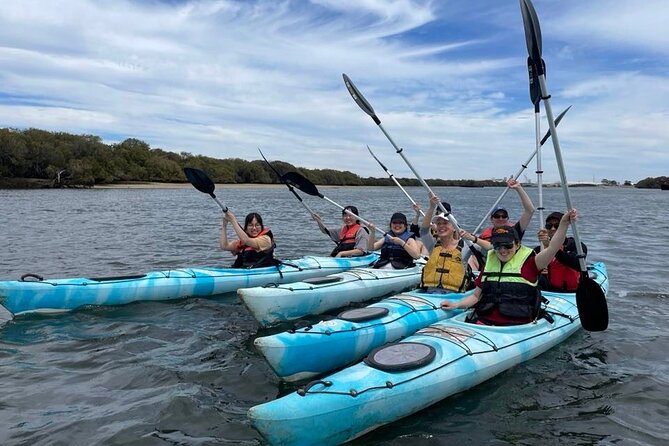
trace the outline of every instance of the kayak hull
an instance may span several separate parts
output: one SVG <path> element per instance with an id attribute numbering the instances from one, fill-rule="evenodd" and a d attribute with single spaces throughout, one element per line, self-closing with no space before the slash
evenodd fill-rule
<path id="1" fill-rule="evenodd" d="M 365 308 L 387 310 L 387 314 L 361 321 L 353 321 L 340 318 L 323 321 L 313 325 L 268 336 L 255 338 L 254 345 L 277 375 L 285 381 L 292 382 L 311 378 L 341 367 L 361 359 L 376 347 L 412 334 L 417 330 L 461 312 L 445 311 L 440 308 L 440 303 L 445 299 L 456 301 L 471 293 L 435 294 L 428 294 L 417 291 L 411 291 L 384 299 Z"/>
<path id="2" fill-rule="evenodd" d="M 104 278 L 79 278 L 25 281 L 0 281 L 0 304 L 13 315 L 31 312 L 69 311 L 85 305 L 120 305 L 138 301 L 154 301 L 180 299 L 191 297 L 208 297 L 233 292 L 242 287 L 251 287 L 263 285 L 271 282 L 284 283 L 320 276 L 370 264 L 378 257 L 375 253 L 366 256 L 346 258 L 316 257 L 308 256 L 299 259 L 283 261 L 278 267 L 269 267 L 250 269 L 220 268 L 190 268 L 153 272 L 142 275 Z"/>
<path id="3" fill-rule="evenodd" d="M 308 315 L 317 314 L 333 309 L 412 289 L 420 284 L 422 265 L 414 267 L 400 270 L 388 269 L 358 268 L 327 276 L 321 280 L 310 282 L 298 282 L 282 285 L 275 284 L 259 287 L 238 289 L 238 296 L 263 328 L 277 323 L 292 321 Z"/>
<path id="4" fill-rule="evenodd" d="M 306 388 L 274 401 L 252 407 L 248 413 L 252 423 L 271 444 L 279 445 L 339 444 L 356 438 L 378 427 L 409 415 L 454 394 L 468 389 L 514 366 L 537 356 L 564 341 L 581 327 L 574 294 L 562 293 L 543 293 L 549 302 L 547 309 L 553 321 L 542 318 L 530 324 L 507 327 L 482 326 L 465 322 L 466 314 L 460 314 L 422 329 L 394 346 L 412 342 L 428 346 L 434 351 L 434 358 L 427 364 L 410 370 L 384 371 L 362 362 L 313 383 Z M 606 294 L 608 288 L 608 280 L 605 266 L 599 262 L 591 267 Z"/>

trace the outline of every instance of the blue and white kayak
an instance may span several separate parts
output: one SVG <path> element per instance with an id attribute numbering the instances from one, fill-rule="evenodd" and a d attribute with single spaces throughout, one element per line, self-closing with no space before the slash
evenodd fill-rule
<path id="1" fill-rule="evenodd" d="M 7 281 L 0 281 L 0 305 L 15 315 L 28 312 L 44 312 L 67 311 L 86 305 L 119 305 L 139 301 L 151 301 L 181 299 L 191 297 L 208 297 L 233 292 L 242 287 L 253 287 L 271 283 L 286 283 L 343 271 L 353 268 L 370 265 L 378 258 L 378 254 L 373 253 L 365 256 L 341 258 L 307 256 L 293 260 L 284 260 L 277 266 L 249 269 L 227 268 L 188 268 L 154 272 L 131 276 L 92 278 L 78 278 L 46 280 L 32 274 L 26 275 L 21 280 Z"/>
<path id="2" fill-rule="evenodd" d="M 452 316 L 462 310 L 446 311 L 440 308 L 441 302 L 446 299 L 456 301 L 471 293 L 431 294 L 412 291 L 384 299 L 367 307 L 345 311 L 336 318 L 305 327 L 255 339 L 254 344 L 277 375 L 285 381 L 290 382 L 308 379 L 358 361 L 376 347 L 412 334 L 419 329 Z"/>
<path id="3" fill-rule="evenodd" d="M 287 284 L 271 284 L 260 287 L 238 289 L 237 293 L 242 301 L 261 326 L 266 327 L 276 323 L 294 320 L 309 315 L 314 315 L 351 304 L 398 293 L 415 288 L 419 285 L 423 264 L 411 268 L 398 270 L 392 269 L 357 268 L 344 272 Z"/>
<path id="4" fill-rule="evenodd" d="M 550 301 L 546 306 L 547 316 L 529 324 L 514 326 L 484 326 L 466 322 L 464 313 L 432 325 L 397 343 L 384 346 L 371 352 L 364 361 L 320 380 L 282 398 L 250 408 L 248 415 L 256 429 L 273 445 L 333 445 L 352 440 L 378 427 L 414 413 L 447 397 L 470 388 L 561 343 L 581 327 L 574 293 L 547 293 L 543 295 Z M 606 293 L 609 289 L 606 268 L 601 262 L 592 266 L 591 273 Z"/>

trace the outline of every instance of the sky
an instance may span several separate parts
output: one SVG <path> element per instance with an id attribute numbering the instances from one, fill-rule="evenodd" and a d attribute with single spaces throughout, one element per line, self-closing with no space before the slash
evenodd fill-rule
<path id="1" fill-rule="evenodd" d="M 535 149 L 535 114 L 529 97 L 526 43 L 518 0 L 220 0 L 114 0 L 4 0 L 0 22 L 0 127 L 27 128 L 100 136 L 108 145 L 135 137 L 158 149 L 224 158 L 261 159 L 257 147 L 268 157 L 302 167 L 347 170 L 363 176 L 386 176 L 366 150 L 367 144 L 396 177 L 414 176 L 379 127 L 354 103 L 341 78 L 345 72 L 373 107 L 383 127 L 422 177 L 449 179 L 496 179 L 516 174 Z M 665 0 L 533 0 L 542 31 L 548 90 L 554 115 L 572 105 L 557 131 L 568 181 L 636 180 L 669 174 L 669 9 Z M 541 150 L 544 182 L 560 180 L 551 140 Z M 536 182 L 534 163 L 519 178 Z M 540 134 L 548 130 L 545 108 L 541 107 Z"/>

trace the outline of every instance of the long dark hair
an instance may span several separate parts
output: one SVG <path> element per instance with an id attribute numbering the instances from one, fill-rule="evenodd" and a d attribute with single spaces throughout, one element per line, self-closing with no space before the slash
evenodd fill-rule
<path id="1" fill-rule="evenodd" d="M 261 227 L 261 231 L 265 229 L 264 228 L 262 217 L 257 213 L 253 212 L 248 214 L 245 218 L 244 227 L 244 231 L 246 232 L 248 226 L 252 221 L 254 218 L 259 223 Z"/>

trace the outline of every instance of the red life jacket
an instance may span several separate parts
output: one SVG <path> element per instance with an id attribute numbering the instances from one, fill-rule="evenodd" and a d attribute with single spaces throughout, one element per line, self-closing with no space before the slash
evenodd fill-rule
<path id="1" fill-rule="evenodd" d="M 493 227 L 487 227 L 478 237 L 478 238 L 489 241 L 492 235 L 492 233 Z"/>
<path id="2" fill-rule="evenodd" d="M 270 249 L 266 251 L 260 251 L 250 246 L 243 244 L 239 239 L 237 243 L 237 257 L 232 266 L 234 268 L 255 268 L 268 266 L 272 266 L 276 264 L 273 254 L 275 246 L 272 232 L 269 228 L 265 228 L 253 239 L 267 234 L 272 242 L 272 245 Z"/>
<path id="3" fill-rule="evenodd" d="M 339 242 L 330 255 L 334 258 L 339 252 L 351 250 L 355 248 L 356 235 L 361 226 L 359 223 L 355 223 L 350 226 L 343 226 L 340 231 L 339 236 Z"/>
<path id="4" fill-rule="evenodd" d="M 566 265 L 565 265 L 554 258 L 548 266 L 548 277 L 550 285 L 552 291 L 567 292 L 576 292 L 580 278 L 580 271 L 575 270 Z"/>

